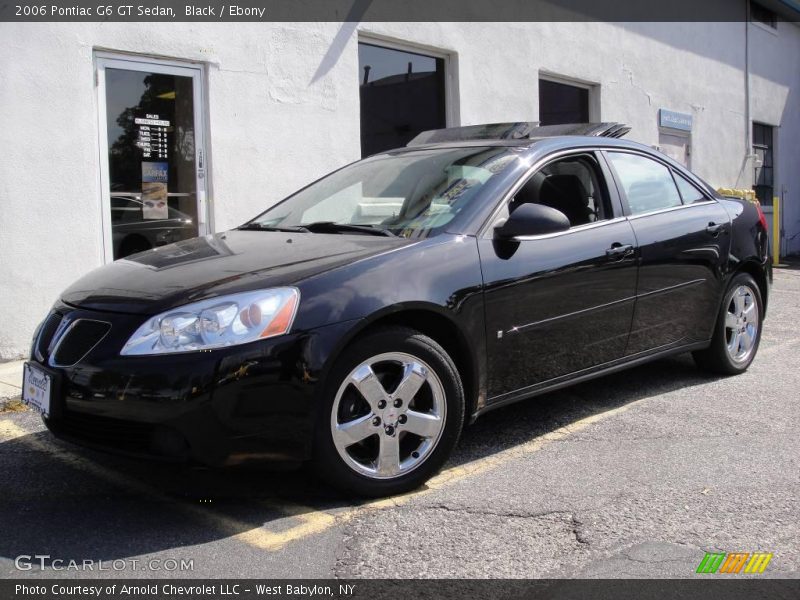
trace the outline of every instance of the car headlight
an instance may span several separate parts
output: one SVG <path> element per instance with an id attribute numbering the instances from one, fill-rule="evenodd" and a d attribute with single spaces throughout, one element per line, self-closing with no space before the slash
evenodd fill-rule
<path id="1" fill-rule="evenodd" d="M 247 343 L 288 333 L 292 325 L 299 301 L 299 291 L 295 288 L 275 288 L 266 290 L 228 295 L 186 305 L 153 317 L 143 324 L 124 345 L 120 355 L 151 355 L 204 350 Z"/>

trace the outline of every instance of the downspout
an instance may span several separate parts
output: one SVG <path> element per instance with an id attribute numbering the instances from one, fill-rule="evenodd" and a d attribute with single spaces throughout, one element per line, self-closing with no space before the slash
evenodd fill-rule
<path id="1" fill-rule="evenodd" d="M 743 0 L 745 4 L 745 17 L 744 26 L 745 30 L 744 43 L 745 56 L 744 59 L 744 90 L 745 94 L 744 103 L 745 136 L 745 151 L 739 173 L 734 188 L 740 188 L 743 184 L 743 180 L 745 175 L 745 171 L 751 166 L 751 162 L 754 158 L 752 147 L 752 133 L 750 101 L 750 54 L 749 39 L 750 7 L 749 0 Z"/>
<path id="2" fill-rule="evenodd" d="M 744 25 L 745 27 L 745 147 L 746 165 L 752 158 L 752 144 L 751 140 L 752 132 L 752 127 L 750 117 L 750 57 L 749 34 L 750 20 L 751 16 L 750 11 L 750 4 L 749 0 L 744 0 L 746 16 Z"/>

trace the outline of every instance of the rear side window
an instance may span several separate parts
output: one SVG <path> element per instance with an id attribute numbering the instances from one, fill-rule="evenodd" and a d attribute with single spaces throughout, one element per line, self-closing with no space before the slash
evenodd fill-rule
<path id="1" fill-rule="evenodd" d="M 682 205 L 681 198 L 668 168 L 657 162 L 639 155 L 616 152 L 609 152 L 608 157 L 614 168 L 625 193 L 631 213 L 635 215 Z"/>
<path id="2" fill-rule="evenodd" d="M 690 204 L 706 200 L 706 198 L 696 187 L 683 177 L 679 173 L 675 172 L 675 180 L 684 204 Z"/>

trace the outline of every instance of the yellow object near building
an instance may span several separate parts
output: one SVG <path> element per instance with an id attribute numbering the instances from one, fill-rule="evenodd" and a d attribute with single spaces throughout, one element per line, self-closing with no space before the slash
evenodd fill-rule
<path id="1" fill-rule="evenodd" d="M 780 230 L 781 218 L 781 201 L 780 197 L 776 196 L 773 199 L 773 213 L 772 217 L 773 233 L 772 241 L 773 241 L 772 247 L 773 255 L 773 265 L 779 264 L 780 260 L 780 238 L 781 234 Z"/>
<path id="2" fill-rule="evenodd" d="M 772 260 L 775 265 L 779 264 L 780 260 L 780 199 L 779 195 L 773 198 L 772 209 Z M 717 192 L 724 196 L 743 198 L 749 201 L 758 202 L 755 194 L 755 190 L 749 189 L 718 188 Z"/>
<path id="3" fill-rule="evenodd" d="M 755 193 L 755 190 L 749 189 L 720 188 L 719 188 L 718 187 L 717 192 L 724 196 L 730 196 L 737 197 L 752 201 L 757 201 Z"/>

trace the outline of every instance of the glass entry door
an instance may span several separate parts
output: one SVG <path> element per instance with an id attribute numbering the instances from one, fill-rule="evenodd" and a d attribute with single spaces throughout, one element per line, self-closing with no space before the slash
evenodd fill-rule
<path id="1" fill-rule="evenodd" d="M 99 90 L 102 175 L 104 197 L 104 239 L 106 260 L 116 260 L 132 254 L 206 233 L 205 174 L 202 123 L 201 69 L 131 59 L 97 57 Z"/>

